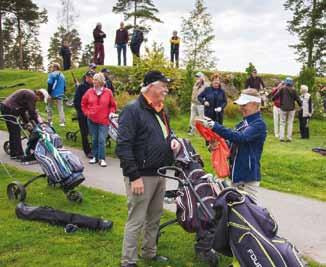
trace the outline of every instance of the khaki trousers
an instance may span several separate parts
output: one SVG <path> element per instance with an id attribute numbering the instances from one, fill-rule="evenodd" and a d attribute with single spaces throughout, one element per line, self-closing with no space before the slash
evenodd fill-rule
<path id="1" fill-rule="evenodd" d="M 143 231 L 142 252 L 142 258 L 151 258 L 155 256 L 157 248 L 156 243 L 156 238 L 158 231 L 161 217 L 163 210 L 163 203 L 165 191 L 165 179 L 158 176 L 143 176 L 144 192 L 142 195 L 136 195 L 131 192 L 131 186 L 129 180 L 129 178 L 125 177 L 125 183 L 128 202 L 128 218 L 125 227 L 122 252 L 122 257 L 121 261 L 122 265 L 136 263 L 138 258 L 138 250 L 137 245 L 141 234 Z"/>
<path id="2" fill-rule="evenodd" d="M 53 112 L 53 101 L 56 101 L 57 103 L 57 107 L 59 115 L 60 121 L 60 123 L 65 123 L 65 117 L 63 105 L 63 100 L 61 99 L 48 99 L 47 111 L 48 115 L 48 122 L 52 122 Z"/>

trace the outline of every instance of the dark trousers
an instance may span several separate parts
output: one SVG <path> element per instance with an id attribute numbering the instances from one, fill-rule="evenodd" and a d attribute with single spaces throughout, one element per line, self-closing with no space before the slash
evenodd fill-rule
<path id="1" fill-rule="evenodd" d="M 224 114 L 223 110 L 220 112 L 216 112 L 212 109 L 209 109 L 205 108 L 204 114 L 205 116 L 210 118 L 214 121 L 216 121 L 220 124 L 223 125 L 223 120 Z"/>
<path id="2" fill-rule="evenodd" d="M 77 118 L 78 120 L 80 131 L 82 142 L 83 152 L 84 150 L 85 155 L 87 155 L 91 153 L 91 149 L 88 138 L 89 132 L 88 128 L 87 117 L 83 114 L 78 112 Z"/>
<path id="3" fill-rule="evenodd" d="M 176 65 L 175 65 L 177 69 L 179 66 L 179 50 L 171 50 L 171 55 L 170 53 L 171 57 L 170 56 L 172 65 L 173 65 L 175 61 Z"/>
<path id="4" fill-rule="evenodd" d="M 299 113 L 299 123 L 301 138 L 305 139 L 309 139 L 309 119 L 311 118 L 307 117 L 303 117 L 302 114 Z"/>
<path id="5" fill-rule="evenodd" d="M 119 67 L 121 64 L 121 52 L 123 52 L 123 63 L 125 67 L 127 65 L 126 56 L 127 47 L 126 44 L 117 44 L 118 61 L 118 63 Z"/>
<path id="6" fill-rule="evenodd" d="M 131 44 L 130 48 L 132 53 L 136 56 L 139 57 L 140 57 L 140 46 L 142 45 L 138 44 Z"/>
<path id="7" fill-rule="evenodd" d="M 95 64 L 100 65 L 104 65 L 104 57 L 105 55 L 104 51 L 104 47 L 103 43 L 95 43 L 94 61 Z"/>
<path id="8" fill-rule="evenodd" d="M 63 57 L 63 66 L 64 70 L 66 70 L 70 69 L 71 65 L 71 59 L 70 55 L 66 55 L 64 56 Z"/>
<path id="9" fill-rule="evenodd" d="M 5 116 L 7 128 L 8 128 L 9 136 L 9 141 L 10 155 L 11 157 L 20 156 L 24 154 L 21 142 L 21 130 L 19 126 L 17 124 L 16 118 L 11 116 Z M 1 111 L 3 115 L 13 115 L 7 107 L 1 106 Z"/>

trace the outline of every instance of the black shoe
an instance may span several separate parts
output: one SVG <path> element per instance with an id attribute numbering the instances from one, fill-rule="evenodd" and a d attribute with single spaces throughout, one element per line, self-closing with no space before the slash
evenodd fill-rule
<path id="1" fill-rule="evenodd" d="M 280 139 L 280 142 L 285 142 L 285 140 L 284 139 Z"/>
<path id="2" fill-rule="evenodd" d="M 291 139 L 287 139 L 286 142 L 291 142 L 292 140 Z"/>

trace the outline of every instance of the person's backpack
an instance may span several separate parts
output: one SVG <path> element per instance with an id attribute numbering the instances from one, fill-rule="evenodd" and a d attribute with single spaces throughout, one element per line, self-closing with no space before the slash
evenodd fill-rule
<path id="1" fill-rule="evenodd" d="M 278 226 L 276 222 L 267 209 L 258 206 L 252 198 L 248 194 L 243 194 L 233 188 L 229 188 L 224 190 L 218 197 L 214 206 L 217 217 L 215 236 L 213 247 L 216 251 L 229 256 L 231 253 L 237 259 L 241 266 L 287 267 L 302 267 L 306 266 L 301 257 L 297 249 L 286 239 L 277 236 Z"/>

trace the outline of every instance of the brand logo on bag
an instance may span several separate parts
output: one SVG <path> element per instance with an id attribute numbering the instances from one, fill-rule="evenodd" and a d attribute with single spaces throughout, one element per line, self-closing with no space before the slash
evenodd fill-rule
<path id="1" fill-rule="evenodd" d="M 249 254 L 252 261 L 254 265 L 254 266 L 258 267 L 262 267 L 262 265 L 260 264 L 256 255 L 252 249 L 248 249 L 250 250 L 247 250 L 248 254 Z"/>

